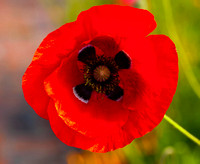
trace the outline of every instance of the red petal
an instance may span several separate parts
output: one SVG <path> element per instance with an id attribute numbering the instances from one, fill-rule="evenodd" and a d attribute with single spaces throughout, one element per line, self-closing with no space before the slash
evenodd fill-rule
<path id="1" fill-rule="evenodd" d="M 81 134 L 67 126 L 63 120 L 59 117 L 54 105 L 54 102 L 51 100 L 48 107 L 48 114 L 51 127 L 56 136 L 63 142 L 69 146 L 71 146 L 84 149 L 88 149 L 94 145 L 94 141 L 92 139 Z"/>
<path id="2" fill-rule="evenodd" d="M 103 53 L 104 56 L 113 57 L 120 51 L 119 47 L 115 41 L 112 37 L 104 36 L 99 36 L 101 37 L 97 37 L 93 39 L 90 43 L 91 45 L 92 43 L 92 45 L 97 47 L 103 51 Z M 97 52 L 97 55 L 102 55 L 102 54 L 98 54 L 98 50 Z"/>
<path id="3" fill-rule="evenodd" d="M 47 111 L 48 101 L 49 103 L 49 98 L 44 89 L 44 79 L 59 66 L 62 58 L 67 57 L 74 48 L 76 45 L 78 41 L 76 40 L 75 35 L 76 35 L 74 31 L 75 25 L 74 23 L 70 23 L 61 27 L 55 31 L 49 34 L 43 41 L 35 53 L 32 62 L 28 68 L 27 69 L 23 77 L 22 84 L 22 86 L 24 94 L 26 100 L 29 104 L 35 111 L 37 114 L 46 119 L 48 119 Z"/>
<path id="4" fill-rule="evenodd" d="M 172 41 L 167 37 L 163 35 L 152 35 L 147 37 L 146 41 L 140 46 L 135 46 L 140 49 L 140 53 L 138 54 L 137 48 L 133 48 L 133 51 L 139 56 L 133 61 L 131 70 L 125 70 L 120 72 L 120 76 L 124 82 L 124 86 L 125 90 L 124 95 L 124 100 L 123 102 L 131 111 L 129 119 L 127 123 L 124 127 L 136 138 L 142 136 L 153 129 L 153 128 L 159 124 L 163 117 L 169 107 L 176 90 L 178 78 L 178 62 L 177 53 L 174 45 Z M 129 54 L 132 58 L 134 55 L 129 50 Z M 143 47 L 143 49 L 139 48 Z"/>
<path id="5" fill-rule="evenodd" d="M 95 6 L 86 11 L 80 13 L 77 20 L 77 23 L 81 23 L 84 26 L 85 30 L 90 37 L 90 39 L 92 39 L 97 36 L 111 36 L 114 38 L 124 38 L 132 36 L 132 37 L 141 36 L 145 36 L 147 35 L 154 30 L 156 26 L 156 22 L 154 20 L 154 16 L 149 12 L 147 10 L 139 9 L 127 6 L 109 5 L 103 5 L 101 6 Z"/>
<path id="6" fill-rule="evenodd" d="M 89 136 L 95 137 L 96 136 L 100 136 L 104 133 L 110 134 L 117 129 L 121 128 L 126 121 L 128 116 L 128 111 L 122 107 L 121 103 L 110 100 L 103 95 L 98 94 L 95 92 L 93 92 L 88 104 L 83 103 L 75 97 L 73 91 L 73 87 L 84 82 L 83 77 L 79 70 L 77 66 L 77 55 L 72 55 L 71 57 L 65 60 L 59 69 L 48 77 L 45 82 L 46 90 L 48 94 L 54 101 L 56 105 L 56 108 L 58 112 L 62 117 L 65 122 L 68 122 L 68 126 L 78 131 L 82 134 Z"/>
<path id="7" fill-rule="evenodd" d="M 48 112 L 50 124 L 52 129 L 55 134 L 61 141 L 69 146 L 71 146 L 94 152 L 104 153 L 110 151 L 123 147 L 131 142 L 133 139 L 132 137 L 125 135 L 127 134 L 123 132 L 123 129 L 116 130 L 112 135 L 106 133 L 102 133 L 102 135 L 96 138 L 97 137 L 89 137 L 82 134 L 73 129 L 68 126 L 68 122 L 64 121 L 61 117 L 63 116 L 58 116 L 55 106 L 53 101 L 50 101 L 48 109 Z"/>

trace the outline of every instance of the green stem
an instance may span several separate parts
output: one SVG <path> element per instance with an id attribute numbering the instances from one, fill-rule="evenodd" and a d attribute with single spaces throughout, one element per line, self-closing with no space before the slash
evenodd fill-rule
<path id="1" fill-rule="evenodd" d="M 164 118 L 166 121 L 172 125 L 183 134 L 194 142 L 198 144 L 196 145 L 199 145 L 200 147 L 200 140 L 194 136 L 182 127 L 174 121 L 169 117 L 166 115 L 165 114 Z"/>

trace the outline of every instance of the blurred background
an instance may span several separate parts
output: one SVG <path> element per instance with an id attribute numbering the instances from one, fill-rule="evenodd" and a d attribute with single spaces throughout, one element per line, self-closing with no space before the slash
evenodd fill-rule
<path id="1" fill-rule="evenodd" d="M 153 131 L 141 138 L 135 140 L 125 148 L 104 154 L 92 153 L 78 149 L 66 146 L 56 138 L 51 129 L 48 121 L 38 117 L 24 99 L 21 87 L 21 82 L 22 76 L 32 59 L 34 52 L 42 40 L 47 34 L 56 29 L 66 22 L 74 21 L 79 13 L 95 5 L 108 4 L 113 4 L 130 5 L 139 8 L 147 9 L 153 13 L 158 26 L 153 34 L 166 34 L 175 42 L 179 56 L 179 68 L 180 70 L 178 88 L 170 108 L 167 113 L 169 116 L 197 137 L 200 138 L 200 0 L 0 0 L 0 164 L 86 164 L 200 164 L 200 147 L 187 138 L 169 124 L 164 120 Z"/>

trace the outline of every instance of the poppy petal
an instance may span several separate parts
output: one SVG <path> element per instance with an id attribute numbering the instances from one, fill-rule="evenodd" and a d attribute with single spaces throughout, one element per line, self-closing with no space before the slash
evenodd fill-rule
<path id="1" fill-rule="evenodd" d="M 134 62 L 133 65 L 135 64 L 135 70 L 131 69 L 129 73 L 125 70 L 120 71 L 119 75 L 125 85 L 124 88 L 124 99 L 123 103 L 131 110 L 130 117 L 128 117 L 132 119 L 127 121 L 126 128 L 130 128 L 129 132 L 136 138 L 140 137 L 150 131 L 158 125 L 169 107 L 176 90 L 178 78 L 178 62 L 177 53 L 175 47 L 173 43 L 167 36 L 161 35 L 149 35 L 146 40 L 147 47 L 152 47 L 147 49 L 148 53 L 153 59 L 155 62 L 151 64 L 151 60 L 148 61 L 152 67 L 149 70 L 146 66 L 144 72 L 136 67 L 140 65 Z M 133 126 L 132 125 L 134 121 L 137 124 L 135 132 L 132 130 Z M 143 44 L 143 48 L 146 49 L 145 44 Z M 151 79 L 148 78 L 152 75 Z M 143 57 L 141 57 L 141 63 Z M 145 55 L 144 53 L 140 55 Z M 142 62 L 147 62 L 146 60 Z M 143 63 L 143 67 L 145 66 Z"/>
<path id="2" fill-rule="evenodd" d="M 69 146 L 80 148 L 85 150 L 89 150 L 93 152 L 103 153 L 117 149 L 123 147 L 131 142 L 134 138 L 129 135 L 126 135 L 126 132 L 123 131 L 123 129 L 119 129 L 113 132 L 111 135 L 107 133 L 101 133 L 103 134 L 99 137 L 89 137 L 82 134 L 75 130 L 74 130 L 68 126 L 68 122 L 67 124 L 58 114 L 54 103 L 51 99 L 48 108 L 48 113 L 50 124 L 52 129 L 55 134 L 61 141 Z"/>
<path id="3" fill-rule="evenodd" d="M 117 53 L 119 51 L 119 47 L 115 40 L 112 37 L 108 36 L 98 36 L 91 40 L 90 44 L 93 44 L 91 45 L 98 47 L 102 52 L 103 50 L 103 54 L 102 55 L 110 57 L 114 57 Z"/>
<path id="4" fill-rule="evenodd" d="M 48 113 L 50 124 L 52 129 L 55 134 L 61 141 L 69 146 L 71 146 L 84 149 L 88 149 L 94 145 L 94 141 L 90 139 L 90 138 L 86 136 L 81 134 L 67 126 L 61 117 L 59 117 L 57 112 L 55 106 L 54 102 L 51 99 L 48 108 Z"/>
<path id="5" fill-rule="evenodd" d="M 76 22 L 82 24 L 85 29 L 85 32 L 89 35 L 90 39 L 92 39 L 97 36 L 111 36 L 115 38 L 119 37 L 122 38 L 130 37 L 146 36 L 156 28 L 156 23 L 154 19 L 154 17 L 149 11 L 141 9 L 134 8 L 129 6 L 107 5 L 103 5 L 101 6 L 97 6 L 93 7 L 86 11 L 81 12 L 78 17 Z"/>
<path id="6" fill-rule="evenodd" d="M 43 41 L 35 53 L 32 62 L 27 69 L 23 77 L 22 82 L 22 86 L 24 94 L 25 99 L 38 115 L 46 119 L 48 119 L 47 111 L 47 107 L 49 102 L 49 97 L 46 93 L 44 89 L 44 79 L 60 65 L 62 58 L 67 57 L 74 48 L 76 46 L 77 40 L 75 40 L 75 36 L 76 34 L 72 31 L 74 31 L 75 25 L 74 23 L 70 23 L 61 27 L 55 31 L 49 34 Z M 68 39 L 66 39 L 68 35 L 69 35 Z"/>

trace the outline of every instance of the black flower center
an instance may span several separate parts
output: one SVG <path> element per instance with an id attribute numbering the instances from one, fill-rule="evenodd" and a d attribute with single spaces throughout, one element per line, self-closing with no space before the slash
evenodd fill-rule
<path id="1" fill-rule="evenodd" d="M 85 82 L 84 84 L 77 85 L 73 90 L 76 97 L 83 102 L 87 103 L 91 97 L 92 91 L 96 91 L 96 92 L 105 94 L 108 98 L 112 100 L 117 101 L 121 100 L 122 97 L 124 93 L 122 88 L 118 86 L 120 81 L 118 73 L 119 69 L 126 69 L 130 68 L 131 62 L 131 61 L 128 55 L 122 51 L 120 51 L 116 54 L 114 58 L 110 57 L 106 57 L 103 55 L 99 55 L 101 56 L 96 55 L 96 52 L 94 47 L 90 45 L 88 45 L 79 51 L 78 58 L 78 60 L 84 63 L 85 64 L 83 70 L 83 71 Z"/>
<path id="2" fill-rule="evenodd" d="M 116 63 L 113 58 L 109 57 L 101 56 L 96 56 L 96 57 L 92 59 L 89 63 L 85 64 L 85 66 L 83 70 L 84 76 L 84 78 L 86 82 L 85 84 L 89 86 L 94 90 L 99 93 L 109 93 L 114 90 L 117 85 L 118 87 L 119 82 L 118 67 Z"/>

